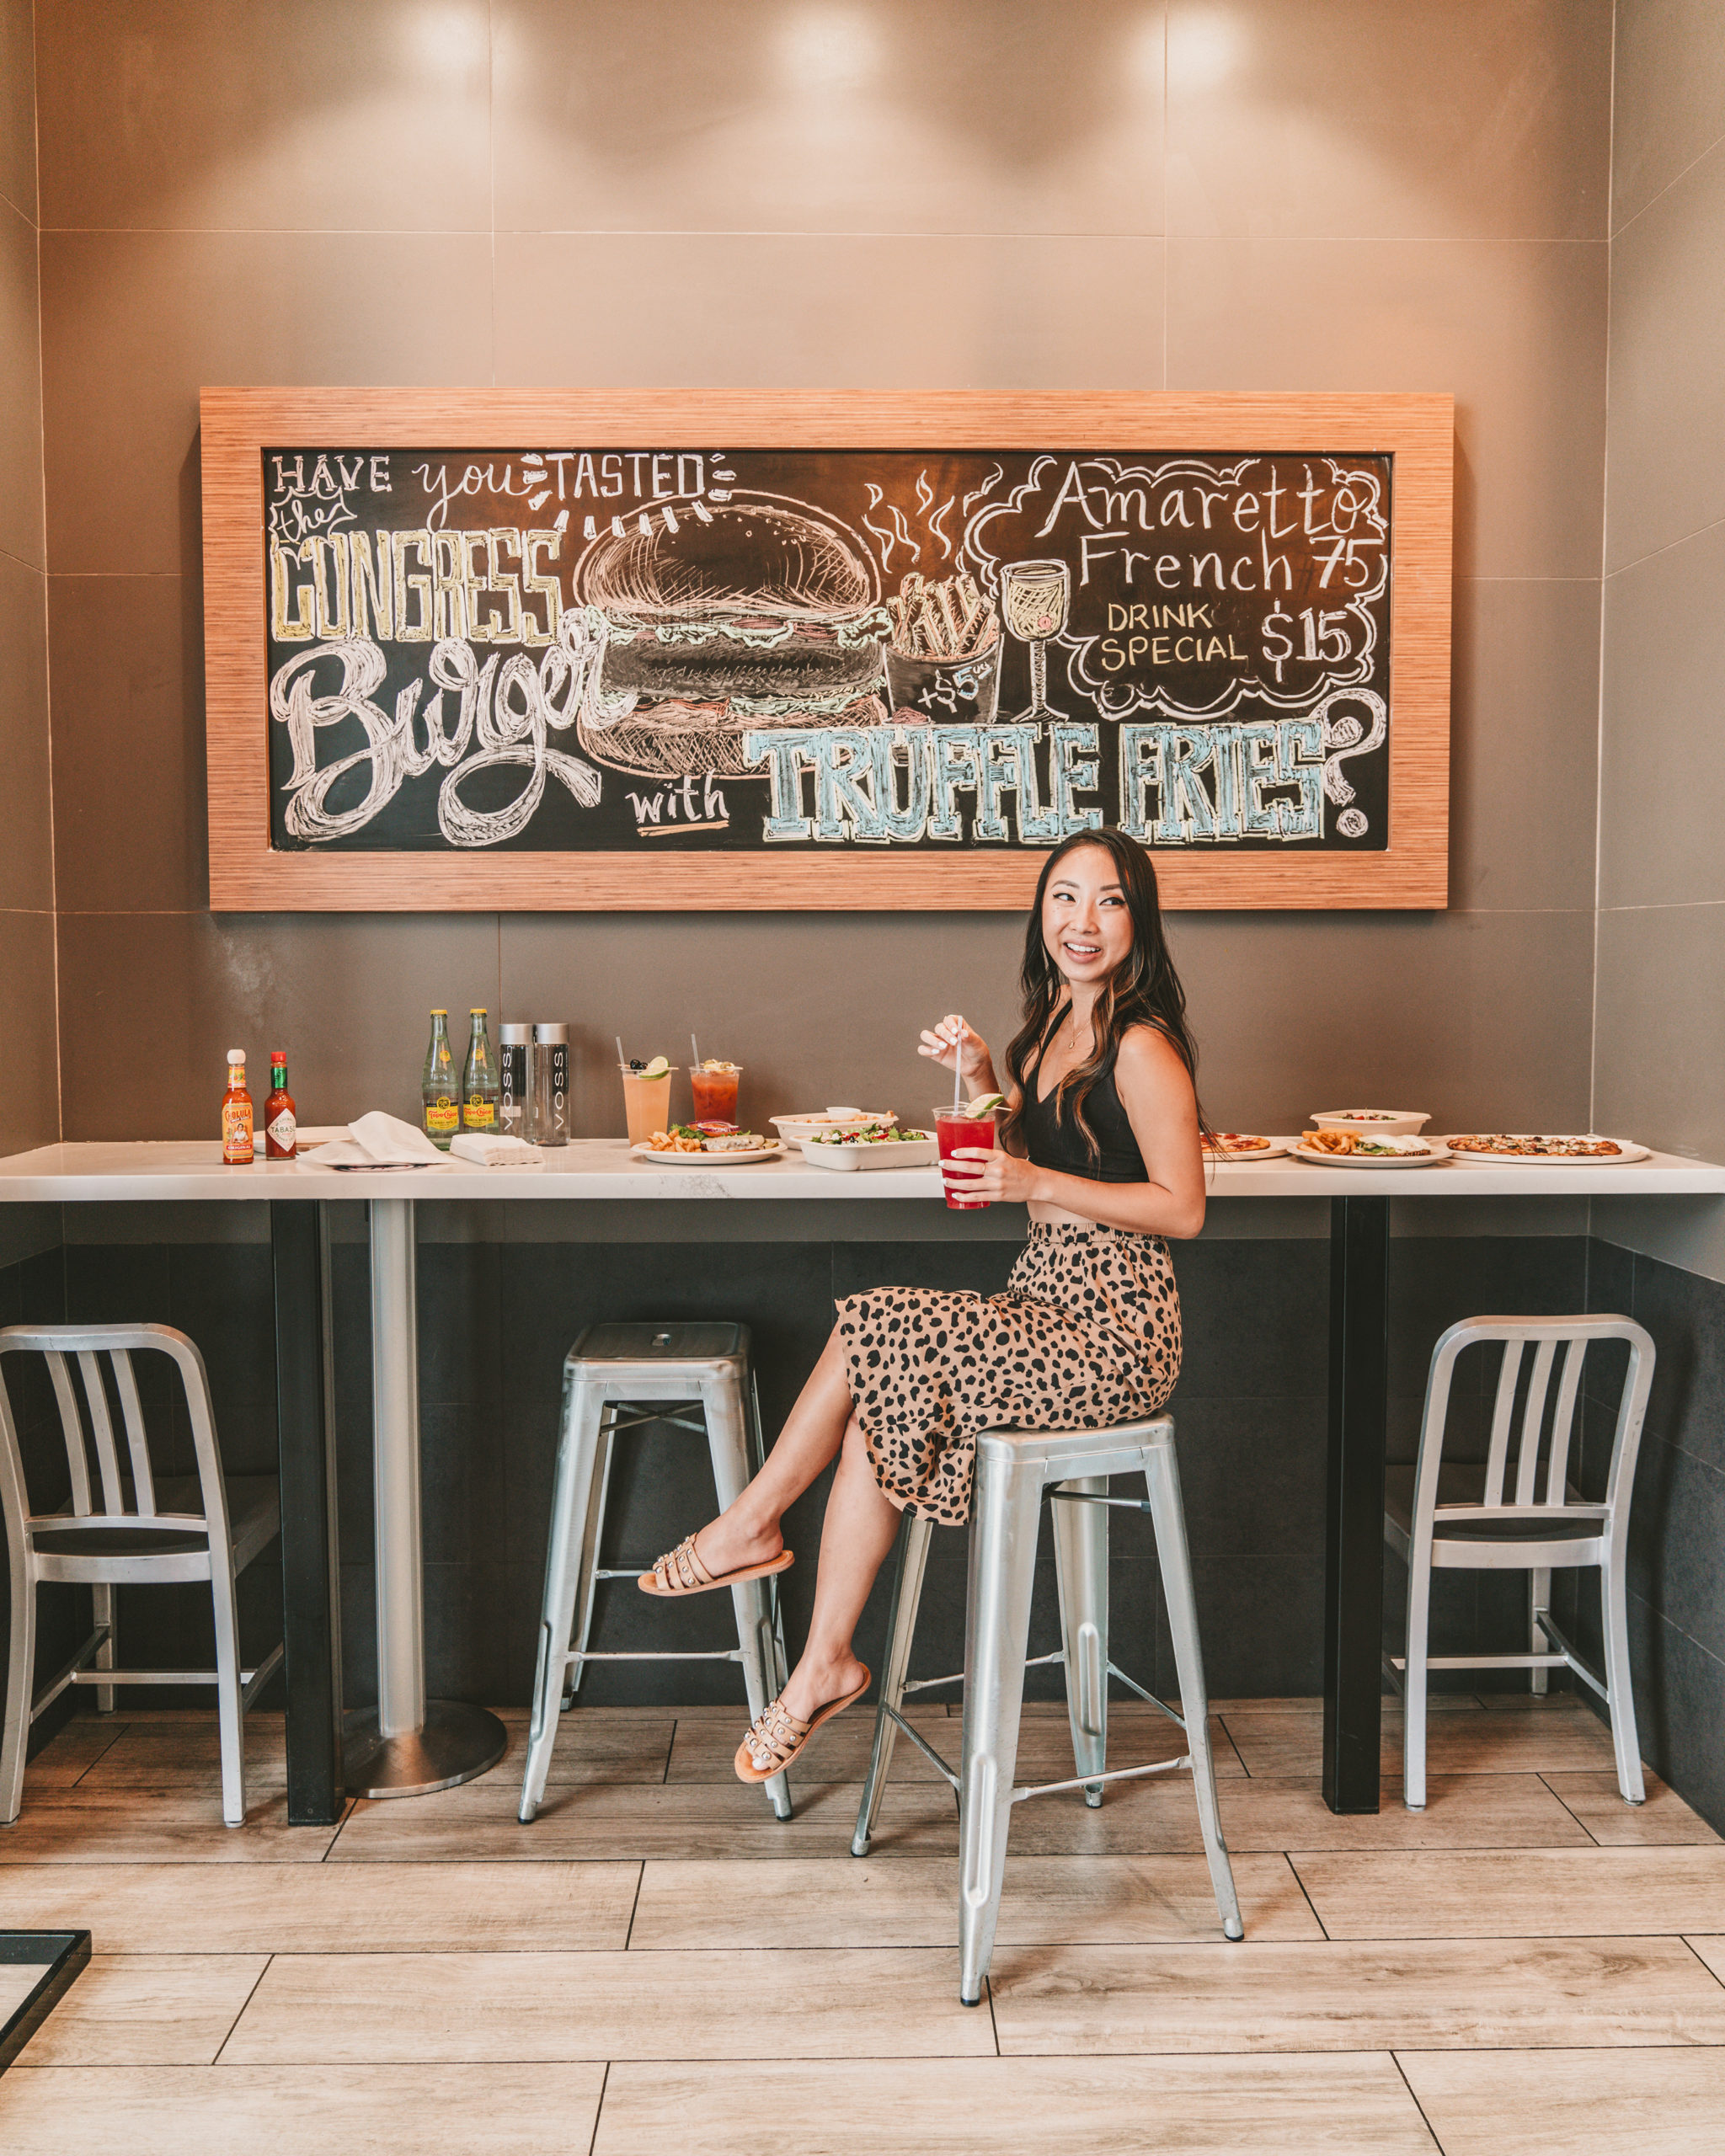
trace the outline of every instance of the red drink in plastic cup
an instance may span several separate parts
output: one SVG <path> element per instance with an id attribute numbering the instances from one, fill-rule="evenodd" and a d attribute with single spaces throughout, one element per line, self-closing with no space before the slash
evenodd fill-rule
<path id="1" fill-rule="evenodd" d="M 940 1161 L 943 1162 L 964 1147 L 992 1150 L 996 1144 L 996 1116 L 992 1111 L 975 1118 L 964 1109 L 953 1110 L 949 1105 L 933 1111 Z M 986 1209 L 991 1202 L 986 1198 L 954 1196 L 954 1190 L 963 1187 L 963 1177 L 948 1182 L 944 1177 L 946 1204 L 949 1209 Z"/>
<path id="2" fill-rule="evenodd" d="M 697 1123 L 708 1121 L 735 1124 L 740 1067 L 734 1065 L 725 1069 L 713 1070 L 697 1065 L 692 1068 L 690 1075 L 693 1105 L 692 1120 Z"/>

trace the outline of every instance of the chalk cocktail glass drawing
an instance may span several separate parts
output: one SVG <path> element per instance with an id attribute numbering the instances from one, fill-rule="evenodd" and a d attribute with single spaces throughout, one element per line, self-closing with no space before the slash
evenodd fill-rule
<path id="1" fill-rule="evenodd" d="M 1046 702 L 1046 643 L 1065 628 L 1069 613 L 1071 576 L 1069 565 L 1063 560 L 1046 559 L 1003 563 L 1001 572 L 1001 610 L 1006 629 L 1028 646 L 1032 696 L 1028 707 L 1018 715 L 1020 721 L 1037 722 L 1061 716 Z"/>

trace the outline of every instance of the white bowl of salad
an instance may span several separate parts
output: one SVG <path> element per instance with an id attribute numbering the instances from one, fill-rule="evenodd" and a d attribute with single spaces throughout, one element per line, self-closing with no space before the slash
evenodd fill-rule
<path id="1" fill-rule="evenodd" d="M 1312 1113 L 1309 1120 L 1320 1129 L 1343 1131 L 1359 1138 L 1418 1135 L 1430 1118 L 1429 1113 L 1361 1108 L 1351 1110 Z"/>
<path id="2" fill-rule="evenodd" d="M 775 1116 L 770 1118 L 782 1141 L 789 1145 L 838 1132 L 846 1134 L 878 1124 L 893 1125 L 897 1118 L 891 1112 L 873 1112 L 854 1107 L 841 1106 L 795 1114 Z"/>
<path id="3" fill-rule="evenodd" d="M 938 1158 L 937 1139 L 932 1132 L 901 1129 L 894 1122 L 880 1120 L 857 1127 L 834 1129 L 799 1140 L 804 1160 L 821 1167 L 840 1171 L 851 1171 L 932 1166 Z"/>

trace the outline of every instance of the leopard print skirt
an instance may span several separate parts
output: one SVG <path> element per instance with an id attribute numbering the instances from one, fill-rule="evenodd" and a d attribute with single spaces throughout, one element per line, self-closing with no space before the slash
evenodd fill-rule
<path id="1" fill-rule="evenodd" d="M 949 1525 L 969 1519 L 976 1438 L 988 1428 L 1056 1429 L 1103 1428 L 1158 1412 L 1173 1390 L 1181 1360 L 1181 1315 L 1172 1264 L 1164 1239 L 1098 1225 L 1034 1222 L 1003 1294 L 994 1297 L 889 1286 L 845 1298 L 836 1305 L 852 1400 L 881 1490 L 896 1507 Z"/>

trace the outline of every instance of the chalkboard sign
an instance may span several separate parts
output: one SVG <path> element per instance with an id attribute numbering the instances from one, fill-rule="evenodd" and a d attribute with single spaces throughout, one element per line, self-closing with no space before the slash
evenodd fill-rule
<path id="1" fill-rule="evenodd" d="M 307 868 L 333 894 L 378 873 L 460 905 L 662 904 L 668 878 L 680 904 L 1018 904 L 1047 847 L 1076 830 L 1119 825 L 1152 846 L 1172 903 L 1442 904 L 1442 818 L 1412 814 L 1442 740 L 1432 648 L 1449 596 L 1431 514 L 1437 462 L 1447 552 L 1447 399 L 1189 399 L 1177 424 L 1162 398 L 964 399 L 964 418 L 911 401 L 798 399 L 639 398 L 622 448 L 615 401 L 418 392 L 381 428 L 375 392 L 206 392 L 206 471 L 256 504 L 240 555 L 211 562 L 212 903 L 297 903 Z M 239 898 L 216 867 L 221 726 L 244 727 L 268 820 L 240 882 L 250 894 L 262 851 L 272 895 Z M 227 639 L 257 650 L 248 681 L 221 674 Z M 243 399 L 245 440 L 211 440 L 233 420 Z M 223 499 L 214 544 L 234 542 Z"/>

